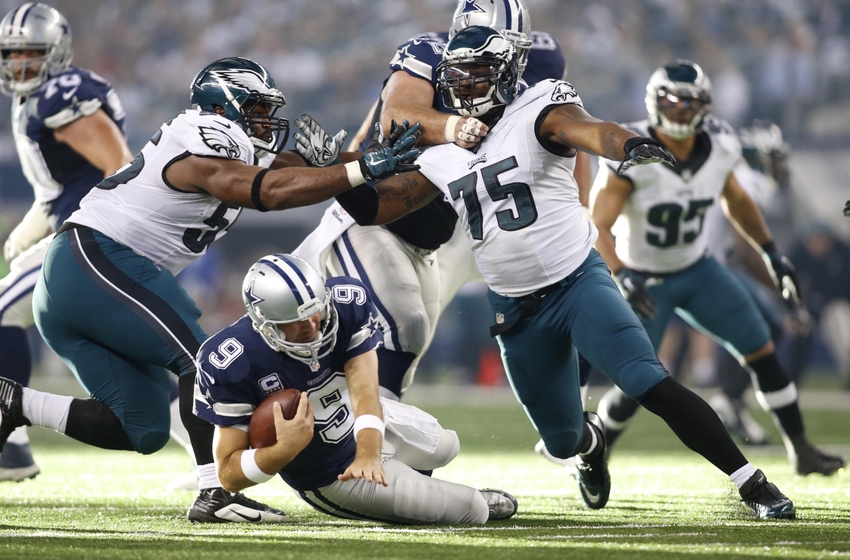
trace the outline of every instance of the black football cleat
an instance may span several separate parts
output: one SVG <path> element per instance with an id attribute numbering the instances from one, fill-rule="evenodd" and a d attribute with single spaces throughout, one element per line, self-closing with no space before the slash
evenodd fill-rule
<path id="1" fill-rule="evenodd" d="M 230 493 L 222 487 L 202 489 L 187 513 L 187 517 L 191 523 L 224 523 L 228 522 L 245 523 L 279 523 L 288 521 L 288 517 L 284 512 L 248 498 L 240 493 Z"/>
<path id="2" fill-rule="evenodd" d="M 496 489 L 481 489 L 480 492 L 486 500 L 488 506 L 489 514 L 488 520 L 498 520 L 507 519 L 513 516 L 518 511 L 518 502 L 512 495 L 504 491 Z"/>
<path id="3" fill-rule="evenodd" d="M 757 470 L 740 489 L 740 494 L 744 503 L 755 512 L 760 519 L 796 519 L 796 510 L 794 504 L 773 484 L 767 481 L 766 477 L 761 470 Z"/>
<path id="4" fill-rule="evenodd" d="M 594 457 L 587 457 L 579 456 L 579 462 L 576 468 L 579 489 L 582 499 L 590 509 L 602 509 L 607 503 L 610 495 L 611 481 L 608 469 L 608 448 L 605 437 L 603 423 L 597 414 L 592 412 L 585 412 L 585 420 L 592 425 L 595 430 L 600 446 L 594 453 Z"/>
<path id="5" fill-rule="evenodd" d="M 8 438 L 17 427 L 26 425 L 31 426 L 30 422 L 23 414 L 23 393 L 22 386 L 18 383 L 0 376 L 0 451 L 2 451 Z"/>
<path id="6" fill-rule="evenodd" d="M 790 458 L 797 474 L 801 476 L 805 476 L 816 473 L 821 475 L 828 476 L 835 474 L 839 470 L 845 468 L 847 463 L 845 457 L 836 455 L 830 455 L 818 449 L 810 443 L 802 446 L 798 446 Z"/>

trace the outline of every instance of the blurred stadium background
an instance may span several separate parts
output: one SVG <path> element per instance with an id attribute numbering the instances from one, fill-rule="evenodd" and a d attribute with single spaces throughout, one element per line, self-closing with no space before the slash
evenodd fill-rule
<path id="1" fill-rule="evenodd" d="M 765 209 L 782 250 L 788 254 L 810 234 L 832 232 L 838 241 L 850 241 L 850 219 L 842 216 L 850 167 L 850 0 L 527 0 L 534 29 L 550 32 L 560 42 L 568 63 L 567 79 L 575 85 L 591 115 L 624 123 L 645 118 L 644 87 L 653 69 L 675 58 L 688 58 L 702 65 L 714 83 L 714 113 L 739 128 L 761 118 L 780 124 L 790 149 L 790 184 L 780 198 L 782 207 Z M 106 2 L 47 0 L 67 17 L 73 30 L 74 64 L 93 70 L 112 82 L 124 103 L 131 150 L 138 150 L 164 121 L 187 106 L 189 83 L 195 73 L 213 59 L 233 55 L 249 56 L 269 68 L 288 101 L 287 118 L 309 113 L 331 132 L 343 127 L 354 133 L 380 91 L 396 46 L 418 32 L 447 30 L 456 4 L 454 0 L 115 0 Z M 247 266 L 263 253 L 292 250 L 318 222 L 324 207 L 262 215 L 249 209 L 213 251 L 181 276 L 204 311 L 203 325 L 210 334 L 243 314 L 238 287 Z M 442 317 L 435 341 L 420 368 L 418 382 L 504 384 L 496 346 L 487 336 L 489 317 L 481 286 L 469 285 Z M 32 202 L 32 192 L 21 172 L 7 119 L 0 119 L 0 239 L 8 234 Z M 815 336 L 803 362 L 803 371 L 842 387 L 849 377 L 850 343 L 843 344 L 845 356 L 829 350 L 821 337 Z M 37 375 L 66 375 L 66 369 L 40 345 Z M 850 276 L 830 287 L 836 300 L 850 301 Z M 0 0 L 3 13 L 18 5 L 20 0 Z M 833 248 L 839 265 L 850 272 L 850 262 Z M 9 114 L 9 98 L 1 98 L 0 114 Z M 681 372 L 688 376 L 686 353 Z"/>

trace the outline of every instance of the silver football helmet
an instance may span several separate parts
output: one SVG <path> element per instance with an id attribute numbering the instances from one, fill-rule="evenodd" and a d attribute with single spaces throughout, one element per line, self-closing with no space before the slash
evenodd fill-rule
<path id="1" fill-rule="evenodd" d="M 680 59 L 654 71 L 647 85 L 645 100 L 651 126 L 674 140 L 682 140 L 694 135 L 710 110 L 712 98 L 712 87 L 709 79 L 698 65 L 687 60 Z M 681 104 L 692 111 L 692 116 L 685 123 L 670 117 L 671 111 L 679 110 Z"/>
<path id="2" fill-rule="evenodd" d="M 272 254 L 261 258 L 250 268 L 243 282 L 242 291 L 243 302 L 255 330 L 273 350 L 284 353 L 304 363 L 313 364 L 331 352 L 335 344 L 339 325 L 337 312 L 333 300 L 331 290 L 326 287 L 325 280 L 319 272 L 304 260 L 290 254 Z M 314 341 L 302 343 L 288 341 L 278 325 L 307 320 L 317 313 L 321 313 L 321 327 Z"/>
<path id="3" fill-rule="evenodd" d="M 449 39 L 453 38 L 456 33 L 470 26 L 476 25 L 492 28 L 502 33 L 515 47 L 518 57 L 518 74 L 521 75 L 526 66 L 532 44 L 530 16 L 527 8 L 522 0 L 459 0 L 449 32 Z"/>
<path id="4" fill-rule="evenodd" d="M 515 48 L 506 37 L 494 29 L 480 26 L 470 26 L 455 34 L 446 46 L 442 61 L 437 68 L 438 81 L 437 88 L 443 96 L 445 106 L 454 108 L 461 115 L 478 117 L 486 114 L 493 108 L 511 103 L 518 94 L 518 59 Z M 486 92 L 482 91 L 484 83 L 488 85 Z"/>
<path id="5" fill-rule="evenodd" d="M 31 94 L 43 85 L 49 77 L 61 73 L 69 67 L 73 54 L 71 46 L 71 33 L 70 28 L 64 16 L 54 8 L 40 3 L 26 3 L 9 12 L 0 23 L 0 88 L 4 94 L 10 95 L 14 93 L 25 95 Z M 22 50 L 43 51 L 42 55 L 23 58 L 12 57 L 13 52 Z"/>

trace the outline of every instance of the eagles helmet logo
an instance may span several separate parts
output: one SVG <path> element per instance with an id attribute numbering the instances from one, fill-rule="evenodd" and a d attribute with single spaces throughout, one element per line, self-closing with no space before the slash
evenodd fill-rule
<path id="1" fill-rule="evenodd" d="M 552 93 L 551 98 L 552 102 L 562 102 L 566 101 L 570 98 L 576 98 L 577 94 L 572 85 L 567 82 L 559 82 L 556 86 Z"/>
<path id="2" fill-rule="evenodd" d="M 234 140 L 226 133 L 222 130 L 217 128 L 204 126 L 198 126 L 200 135 L 204 143 L 211 149 L 224 155 L 230 159 L 241 159 L 241 150 Z"/>
<path id="3" fill-rule="evenodd" d="M 225 90 L 227 86 L 231 86 L 248 91 L 262 91 L 268 88 L 262 76 L 258 73 L 246 68 L 238 69 L 224 69 L 212 70 L 209 75 L 216 80 Z"/>

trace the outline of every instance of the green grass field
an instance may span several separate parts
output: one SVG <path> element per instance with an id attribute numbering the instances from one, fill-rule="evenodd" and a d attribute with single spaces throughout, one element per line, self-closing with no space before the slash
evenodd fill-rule
<path id="1" fill-rule="evenodd" d="M 499 487 L 513 492 L 521 506 L 515 518 L 478 527 L 404 527 L 339 520 L 321 515 L 302 504 L 278 479 L 249 490 L 247 495 L 285 509 L 293 521 L 279 526 L 190 525 L 184 515 L 195 493 L 164 491 L 168 481 L 190 468 L 188 456 L 175 444 L 152 456 L 96 450 L 41 429 L 30 430 L 42 472 L 35 480 L 0 484 L 0 558 L 202 558 L 206 560 L 253 558 L 401 559 L 602 558 L 850 558 L 850 475 L 795 477 L 780 447 L 745 448 L 746 455 L 798 505 L 797 521 L 756 521 L 743 508 L 726 477 L 684 448 L 658 419 L 643 411 L 615 449 L 610 462 L 613 485 L 611 500 L 606 508 L 595 512 L 583 506 L 574 482 L 564 471 L 532 452 L 537 438 L 520 407 L 504 392 L 458 400 L 467 389 L 455 388 L 451 398 L 438 395 L 417 402 L 459 433 L 463 451 L 449 467 L 436 471 L 435 476 L 480 487 Z M 813 439 L 832 450 L 850 453 L 850 407 L 840 405 L 846 394 L 817 393 L 803 400 L 807 422 Z M 823 401 L 837 401 L 839 405 L 823 409 Z"/>

